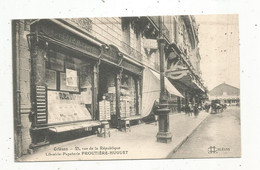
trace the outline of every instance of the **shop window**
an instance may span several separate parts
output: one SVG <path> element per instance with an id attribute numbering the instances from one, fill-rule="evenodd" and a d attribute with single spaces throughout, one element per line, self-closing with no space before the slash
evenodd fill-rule
<path id="1" fill-rule="evenodd" d="M 60 53 L 51 53 L 48 57 L 46 72 L 46 83 L 49 90 L 55 90 L 71 92 L 78 93 L 85 90 L 91 86 L 91 69 L 90 64 L 76 58 L 70 57 Z"/>
<path id="2" fill-rule="evenodd" d="M 127 117 L 134 116 L 138 114 L 137 99 L 137 91 L 136 93 L 137 85 L 137 79 L 132 76 L 127 74 L 123 74 L 122 77 L 121 81 L 121 85 L 120 104 L 120 112 L 122 117 Z"/>
<path id="3" fill-rule="evenodd" d="M 48 91 L 48 123 L 56 123 L 76 121 L 87 120 L 93 119 L 93 115 L 91 113 L 92 109 L 92 68 L 91 64 L 83 60 L 76 58 L 73 56 L 66 55 L 62 53 L 57 52 L 49 51 L 47 57 L 45 77 L 47 87 Z"/>
<path id="4" fill-rule="evenodd" d="M 56 71 L 48 69 L 46 69 L 46 82 L 48 89 L 55 90 L 57 90 L 57 76 Z"/>

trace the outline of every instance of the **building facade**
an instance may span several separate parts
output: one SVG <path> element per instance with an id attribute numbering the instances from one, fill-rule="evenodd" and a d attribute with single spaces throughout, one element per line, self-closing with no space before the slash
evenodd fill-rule
<path id="1" fill-rule="evenodd" d="M 162 18 L 163 24 L 162 28 L 159 27 L 159 17 L 129 17 L 95 18 L 51 19 L 27 20 L 16 20 L 12 21 L 13 45 L 14 93 L 14 129 L 16 158 L 27 153 L 28 149 L 37 147 L 50 143 L 50 134 L 54 135 L 63 132 L 81 129 L 91 131 L 100 126 L 103 120 L 108 120 L 111 128 L 120 128 L 125 119 L 132 121 L 141 119 L 149 115 L 152 110 L 155 100 L 159 98 L 160 92 L 159 68 L 160 64 L 159 52 L 157 42 L 160 28 L 162 29 L 165 46 L 164 50 L 165 76 L 165 84 L 168 95 L 168 102 L 174 112 L 181 111 L 182 107 L 190 102 L 199 102 L 205 91 L 200 75 L 200 58 L 198 46 L 198 28 L 194 16 L 167 16 Z"/>

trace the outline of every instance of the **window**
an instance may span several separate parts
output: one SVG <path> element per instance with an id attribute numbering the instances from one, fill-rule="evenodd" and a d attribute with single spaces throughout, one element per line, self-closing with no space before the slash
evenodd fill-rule
<path id="1" fill-rule="evenodd" d="M 90 63 L 86 63 L 86 62 L 79 59 L 56 52 L 50 52 L 48 55 L 48 60 L 46 64 L 46 80 L 47 88 L 50 90 L 65 91 L 70 92 L 79 93 L 87 88 L 91 88 L 91 68 Z"/>
<path id="2" fill-rule="evenodd" d="M 93 68 L 91 64 L 83 60 L 59 52 L 49 51 L 47 55 L 45 78 L 48 91 L 48 123 L 56 123 L 76 121 L 85 120 L 89 120 L 93 119 L 93 115 L 91 115 L 92 109 L 92 80 Z"/>
<path id="3" fill-rule="evenodd" d="M 124 73 L 122 76 L 121 82 L 121 86 L 120 103 L 121 107 L 120 108 L 120 112 L 122 117 L 128 117 L 137 115 L 139 113 L 137 105 L 138 105 L 137 100 L 137 88 L 138 82 L 137 84 L 137 79 L 131 75 L 127 74 Z"/>

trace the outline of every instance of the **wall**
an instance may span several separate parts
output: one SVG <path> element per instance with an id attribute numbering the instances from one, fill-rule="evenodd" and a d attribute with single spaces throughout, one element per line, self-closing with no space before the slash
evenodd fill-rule
<path id="1" fill-rule="evenodd" d="M 158 50 L 150 56 L 146 55 L 143 46 L 143 38 L 145 37 L 139 36 L 137 37 L 134 31 L 131 26 L 123 31 L 122 28 L 122 22 L 120 17 L 111 17 L 109 18 L 87 18 L 67 19 L 83 29 L 89 33 L 96 38 L 109 45 L 110 44 L 114 45 L 119 48 L 119 50 L 127 54 L 136 60 L 141 62 L 145 65 L 158 70 L 159 58 Z M 166 27 L 170 36 L 166 38 L 172 43 L 176 43 L 179 48 L 183 51 L 186 49 L 187 53 L 185 56 L 191 63 L 197 74 L 200 70 L 200 62 L 197 56 L 197 45 L 194 49 L 192 48 L 187 29 L 181 16 L 163 16 L 164 23 L 163 25 L 165 29 Z M 194 26 L 193 22 L 190 26 Z"/>
<path id="2" fill-rule="evenodd" d="M 109 18 L 92 18 L 70 19 L 66 19 L 66 20 L 75 25 L 75 24 L 85 31 L 104 43 L 108 45 L 111 44 L 117 47 L 118 49 L 131 57 L 136 60 L 139 61 L 145 65 L 150 67 L 154 69 L 158 68 L 158 50 L 150 56 L 147 56 L 143 47 L 143 38 L 141 35 L 137 36 L 131 26 L 130 25 L 128 29 L 122 30 L 122 22 L 120 17 L 111 17 Z"/>
<path id="3" fill-rule="evenodd" d="M 178 47 L 184 51 L 184 49 L 187 49 L 187 54 L 185 57 L 188 59 L 195 70 L 196 74 L 200 74 L 200 60 L 198 52 L 198 44 L 197 42 L 195 48 L 192 48 L 189 35 L 186 27 L 183 20 L 180 16 L 177 16 L 175 20 L 176 22 L 175 21 L 176 26 L 175 26 L 177 29 L 175 35 L 176 33 L 176 38 Z M 195 24 L 191 24 L 192 27 Z M 193 28 L 196 29 L 198 28 Z M 195 41 L 197 41 L 196 39 Z"/>
<path id="4" fill-rule="evenodd" d="M 16 55 L 19 59 L 18 58 L 16 62 L 17 62 L 16 68 L 18 73 L 17 82 L 18 91 L 20 90 L 20 108 L 21 128 L 21 134 L 22 132 L 21 140 L 21 144 L 22 148 L 19 148 L 23 154 L 27 153 L 27 149 L 28 149 L 31 142 L 30 133 L 29 135 L 30 122 L 28 116 L 31 110 L 30 91 L 30 73 L 31 69 L 30 64 L 30 52 L 29 52 L 27 40 L 26 35 L 29 34 L 29 29 L 30 31 L 29 25 L 31 21 L 27 20 L 20 20 L 16 22 L 16 33 L 19 35 L 16 35 L 16 47 L 13 47 L 17 49 L 15 56 Z M 19 139 L 16 140 L 19 141 Z M 13 113 L 16 114 L 18 113 Z"/>

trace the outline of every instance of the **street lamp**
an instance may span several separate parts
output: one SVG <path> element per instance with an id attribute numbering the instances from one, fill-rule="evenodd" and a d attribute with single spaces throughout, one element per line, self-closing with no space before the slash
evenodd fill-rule
<path id="1" fill-rule="evenodd" d="M 172 141 L 172 135 L 170 131 L 169 130 L 169 115 L 170 109 L 168 108 L 166 92 L 165 85 L 165 80 L 164 61 L 165 57 L 164 56 L 165 39 L 163 38 L 162 27 L 162 16 L 159 16 L 159 34 L 158 45 L 159 49 L 160 65 L 160 98 L 158 106 L 156 107 L 155 114 L 159 116 L 158 117 L 159 130 L 156 136 L 157 140 L 157 142 L 166 143 L 168 143 Z"/>

